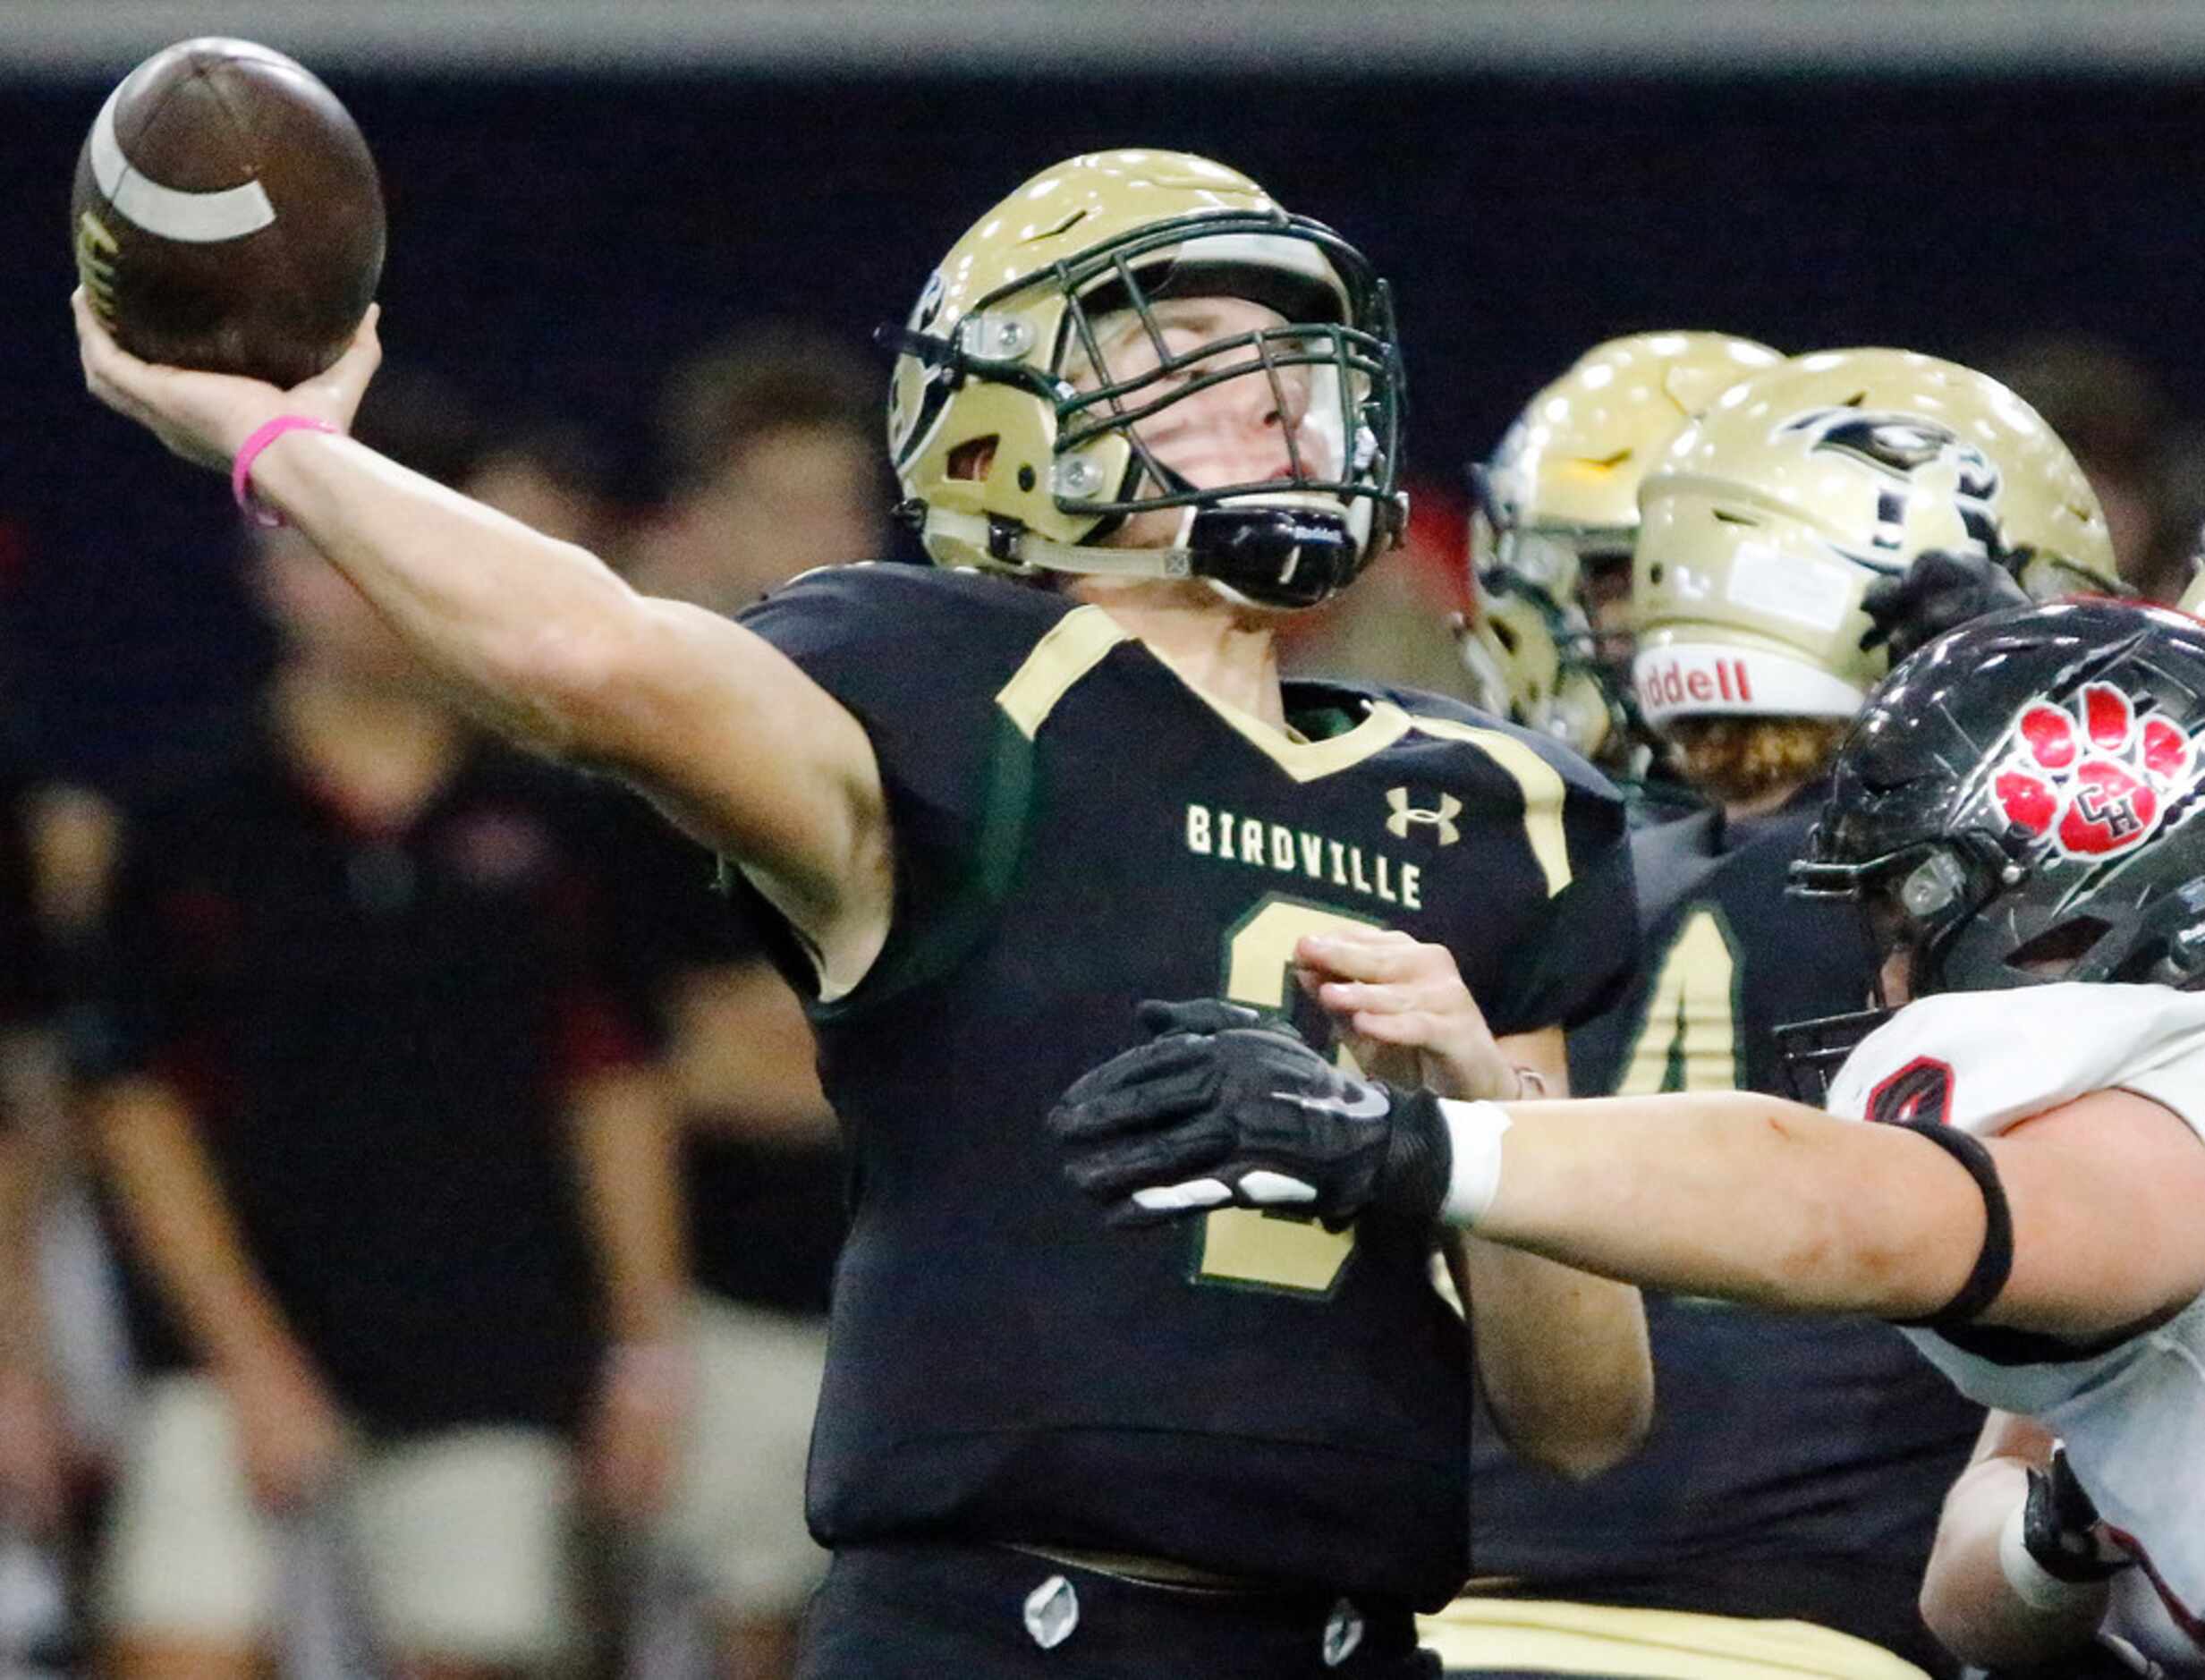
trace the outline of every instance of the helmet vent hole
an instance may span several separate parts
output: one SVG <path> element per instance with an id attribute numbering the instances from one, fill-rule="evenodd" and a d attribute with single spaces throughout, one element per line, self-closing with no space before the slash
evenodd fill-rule
<path id="1" fill-rule="evenodd" d="M 1065 233 L 1087 217 L 1088 210 L 1083 208 L 1074 210 L 1064 219 L 1056 225 L 1038 230 L 1029 235 L 1024 242 L 1033 242 L 1056 237 Z"/>
<path id="2" fill-rule="evenodd" d="M 2109 931 L 2110 924 L 2096 917 L 2080 916 L 2063 922 L 2038 935 L 2006 956 L 2006 966 L 2040 978 L 2056 979 L 2065 976 Z"/>
<path id="3" fill-rule="evenodd" d="M 1760 526 L 1761 521 L 1752 515 L 1718 507 L 1712 510 L 1715 520 L 1721 523 L 1751 528 Z"/>
<path id="4" fill-rule="evenodd" d="M 990 435 L 969 440 L 954 447 L 946 458 L 945 476 L 951 480 L 977 482 L 985 479 L 998 448 L 1000 435 Z"/>

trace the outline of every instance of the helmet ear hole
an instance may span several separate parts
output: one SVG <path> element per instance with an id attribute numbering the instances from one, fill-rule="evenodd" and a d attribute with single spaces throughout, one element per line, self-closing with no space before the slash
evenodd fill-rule
<path id="1" fill-rule="evenodd" d="M 2058 980 L 2071 971 L 2109 932 L 2112 924 L 2095 916 L 2074 916 L 2038 934 L 2006 956 L 2005 965 L 2035 979 Z"/>
<path id="2" fill-rule="evenodd" d="M 947 454 L 944 476 L 952 480 L 977 482 L 985 479 L 1000 444 L 999 434 L 972 438 L 956 445 Z"/>

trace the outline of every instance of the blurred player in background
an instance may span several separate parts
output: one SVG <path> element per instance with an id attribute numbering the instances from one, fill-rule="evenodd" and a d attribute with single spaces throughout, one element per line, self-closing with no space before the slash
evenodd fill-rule
<path id="1" fill-rule="evenodd" d="M 618 987 L 604 889 L 571 821 L 564 784 L 479 744 L 362 596 L 289 532 L 261 539 L 251 564 L 281 647 L 257 742 L 236 764 L 132 812 L 112 904 L 112 977 L 91 1102 L 103 1170 L 125 1239 L 134 1333 L 148 1379 L 111 1517 L 100 1595 L 108 1673 L 169 1676 L 252 1673 L 293 1606 L 299 1562 L 337 1532 L 374 1637 L 407 1675 L 438 1677 L 548 1671 L 571 1648 L 571 1439 L 586 1439 L 589 1483 L 607 1506 L 640 1522 L 665 1490 L 680 1416 L 680 1265 L 668 1132 L 640 1009 Z M 399 453 L 462 482 L 477 459 L 471 429 L 434 382 L 394 379 L 365 421 Z"/>
<path id="2" fill-rule="evenodd" d="M 1731 384 L 1780 360 L 1778 352 L 1750 340 L 1714 332 L 1663 331 L 1629 335 L 1596 345 L 1531 399 L 1488 461 L 1473 466 L 1470 568 L 1475 604 L 1457 632 L 1461 658 L 1473 678 L 1478 703 L 1530 726 L 1549 732 L 1592 759 L 1635 795 L 1635 820 L 1659 820 L 1697 802 L 1672 782 L 1636 709 L 1631 679 L 1633 649 L 1632 555 L 1640 522 L 1638 488 L 1674 437 Z"/>
<path id="3" fill-rule="evenodd" d="M 59 1518 L 63 1490 L 63 1442 L 47 1370 L 43 1316 L 38 1293 L 38 1229 L 49 1140 L 39 1137 L 38 1116 L 23 1115 L 18 1082 L 0 1068 L 0 1521 L 12 1528 L 47 1529 Z M 0 770 L 0 1062 L 14 1062 L 14 1039 L 44 1028 L 50 1011 L 51 977 L 44 956 L 45 942 L 35 912 L 31 853 L 26 832 L 29 783 Z"/>
<path id="4" fill-rule="evenodd" d="M 1590 1472 L 1628 1448 L 1650 1403 L 1636 1294 L 1562 1268 L 1461 1253 L 1473 1334 L 1432 1288 L 1429 1226 L 1325 1227 L 1239 1209 L 1146 1241 L 1113 1235 L 1059 1178 L 1041 1116 L 1065 1080 L 1132 1039 L 1139 999 L 1218 989 L 1285 1011 L 1296 940 L 1449 944 L 1513 1059 L 1496 1091 L 1562 1080 L 1561 1030 L 1602 1005 L 1632 955 L 1623 812 L 1607 786 L 1560 747 L 1421 696 L 1279 682 L 1272 642 L 1279 614 L 1336 592 L 1395 533 L 1401 370 L 1386 289 L 1353 248 L 1208 159 L 1135 150 L 1076 158 L 1025 183 L 958 242 L 892 340 L 891 452 L 936 568 L 830 568 L 777 590 L 742 624 L 634 592 L 601 564 L 407 473 L 351 439 L 266 426 L 288 412 L 343 422 L 376 361 L 371 327 L 331 376 L 293 391 L 134 363 L 76 306 L 92 388 L 198 461 L 226 464 L 259 433 L 250 477 L 480 711 L 539 748 L 620 770 L 740 869 L 774 915 L 776 949 L 812 999 L 825 1083 L 853 1147 L 855 1192 L 809 1487 L 811 1525 L 837 1552 L 809 1619 L 803 1673 L 824 1676 L 1392 1676 L 1423 1673 L 1408 1606 L 1444 1600 L 1465 1574 L 1469 1353 L 1504 1424 L 1531 1456 Z M 1378 1061 L 1387 1024 L 1350 1013 L 1351 1044 Z"/>
<path id="5" fill-rule="evenodd" d="M 793 1671 L 800 1615 L 827 1560 L 804 1528 L 803 1469 L 824 1366 L 830 1274 L 842 1234 L 844 1163 L 799 998 L 766 955 L 756 911 L 714 889 L 714 858 L 623 790 L 613 790 L 623 935 L 629 961 L 649 972 L 667 1023 L 667 1059 L 680 1100 L 694 1298 L 696 1392 L 688 1446 L 661 1536 L 706 1602 L 725 1680 L 767 1680 Z M 786 325 L 746 330 L 707 349 L 673 375 L 660 415 L 673 494 L 636 547 L 628 575 L 637 587 L 724 612 L 745 607 L 785 578 L 772 568 L 859 561 L 880 552 L 887 508 L 878 445 L 880 374 L 863 352 L 825 332 Z"/>
<path id="6" fill-rule="evenodd" d="M 606 490 L 607 468 L 593 442 L 580 428 L 558 420 L 543 420 L 504 437 L 479 436 L 464 483 L 469 493 L 488 505 L 564 540 L 588 545 L 615 541 L 620 524 L 619 512 Z"/>
<path id="7" fill-rule="evenodd" d="M 2205 805 L 2198 799 L 2205 717 L 2205 629 L 2180 614 L 2086 599 L 1990 614 L 1938 640 L 1873 692 L 1842 752 L 1798 887 L 1860 908 L 1879 958 L 1879 1008 L 1787 1031 L 1786 1061 L 1819 1075 L 1841 1060 L 1821 1112 L 1764 1095 L 1692 1092 L 1556 1104 L 1461 1104 L 1345 1080 L 1296 1043 L 1265 1031 L 1188 1032 L 1160 1052 L 1126 1054 L 1076 1084 L 1056 1117 L 1075 1178 L 1131 1218 L 1166 1217 L 1185 1176 L 1236 1184 L 1248 1167 L 1301 1177 L 1332 1218 L 1439 1207 L 1448 1221 L 1655 1287 L 1798 1311 L 1871 1314 L 1895 1322 L 1964 1396 L 1995 1409 L 1972 1465 L 1946 1503 L 1921 1600 L 1931 1628 L 1963 1659 L 2066 1675 L 2205 1671 L 2205 1226 L 2196 1217 L 2205 1182 Z M 1334 1112 L 1369 1110 L 1349 1149 Z"/>
<path id="8" fill-rule="evenodd" d="M 2194 528 L 2185 530 L 2170 503 L 2167 451 L 2174 416 L 2163 378 L 2138 355 L 2108 340 L 2082 333 L 2055 332 L 2031 335 L 1988 347 L 1974 360 L 2039 411 L 2077 456 L 2104 508 L 2120 578 L 2127 588 L 2147 599 L 2170 603 L 2179 598 L 2187 576 L 2180 568 Z"/>
<path id="9" fill-rule="evenodd" d="M 83 1453 L 73 1433 L 56 1364 L 57 1348 L 45 1287 L 47 1233 L 55 1196 L 66 1170 L 65 1126 L 52 1060 L 57 980 L 39 911 L 35 809 L 38 778 L 9 750 L 0 754 L 0 1669 L 29 1675 L 61 1671 L 69 1628 L 64 1562 Z"/>
<path id="10" fill-rule="evenodd" d="M 1633 835 L 1646 964 L 1617 1007 L 1570 1036 L 1572 1090 L 1587 1093 L 1736 1090 L 1785 1092 L 1776 1027 L 1856 1008 L 1874 988 L 1878 958 L 1857 916 L 1786 896 L 1787 877 L 1828 798 L 1829 765 L 1896 637 L 1910 648 L 1930 575 L 1964 557 L 1985 567 L 2058 549 L 2074 574 L 2110 575 L 2111 547 L 2088 482 L 2047 428 L 1994 382 L 1957 366 L 1901 352 L 1856 351 L 1802 358 L 1752 374 L 1681 434 L 1646 479 L 1633 572 L 1642 681 L 1637 708 L 1708 809 Z M 1565 1641 L 1604 1641 L 1600 1673 L 1653 1674 L 1687 1641 L 1715 1673 L 1777 1668 L 1854 1676 L 1948 1667 L 1914 1606 L 1944 1490 L 1964 1463 L 1982 1418 L 1883 1323 L 1812 1319 L 1655 1294 L 1647 1302 L 1661 1401 L 1649 1448 L 1590 1489 L 1562 1488 L 1488 1445 L 1475 1462 L 1480 1574 L 1509 1579 L 1493 1603 L 1469 1603 L 1429 1635 L 1464 1672 L 1550 1667 Z M 1960 451 L 1976 450 L 1996 479 L 1974 485 L 1957 469 Z"/>
<path id="11" fill-rule="evenodd" d="M 883 478 L 876 434 L 882 378 L 871 363 L 831 333 L 800 322 L 762 323 L 708 345 L 676 369 L 667 380 L 657 408 L 667 499 L 632 543 L 624 569 L 638 590 L 724 613 L 737 613 L 801 570 L 878 557 L 883 542 Z"/>

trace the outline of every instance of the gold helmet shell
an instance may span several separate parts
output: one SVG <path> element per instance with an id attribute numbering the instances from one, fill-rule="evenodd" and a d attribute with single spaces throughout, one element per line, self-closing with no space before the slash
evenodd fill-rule
<path id="1" fill-rule="evenodd" d="M 906 324 L 879 335 L 898 352 L 886 408 L 890 456 L 927 551 L 938 563 L 1028 573 L 1038 570 L 1211 577 L 1277 605 L 1305 605 L 1331 592 L 1399 536 L 1405 504 L 1397 488 L 1403 380 L 1388 293 L 1359 251 L 1321 224 L 1287 213 L 1249 177 L 1203 157 L 1131 148 L 1076 157 L 1037 174 L 980 219 L 934 270 Z M 1291 477 L 1261 484 L 1194 488 L 1149 454 L 1138 426 L 1174 402 L 1227 378 L 1278 378 L 1289 369 L 1307 369 L 1313 422 L 1330 461 L 1295 459 Z M 1275 310 L 1284 324 L 1166 355 L 1151 310 L 1166 297 L 1240 296 Z M 1098 323 L 1123 313 L 1144 327 L 1162 365 L 1115 381 Z M 1107 547 L 1102 539 L 1134 513 L 1164 507 L 1184 510 L 1178 548 L 1158 551 Z M 1233 531 L 1242 560 L 1222 559 L 1204 539 L 1200 515 Z M 1251 510 L 1285 533 L 1276 549 L 1247 540 Z"/>
<path id="2" fill-rule="evenodd" d="M 1486 462 L 1472 469 L 1471 566 L 1476 608 L 1464 625 L 1462 656 L 1487 707 L 1556 734 L 1590 758 L 1616 742 L 1624 719 L 1622 680 L 1601 665 L 1582 591 L 1585 563 L 1605 558 L 1628 564 L 1638 528 L 1638 486 L 1677 431 L 1737 379 L 1782 361 L 1781 352 L 1751 340 L 1718 332 L 1675 330 L 1628 335 L 1597 344 L 1531 398 Z"/>
<path id="3" fill-rule="evenodd" d="M 1575 650 L 1590 644 L 1590 632 L 1581 610 L 1573 606 L 1556 611 L 1544 599 L 1519 592 L 1490 592 L 1480 589 L 1471 612 L 1458 628 L 1457 647 L 1470 681 L 1471 699 L 1484 708 L 1551 734 L 1588 759 L 1598 759 L 1611 742 L 1617 726 L 1611 699 L 1599 675 Z"/>
<path id="4" fill-rule="evenodd" d="M 1677 330 L 1633 334 L 1597 344 L 1531 399 L 1479 473 L 1479 504 L 1492 530 L 1493 549 L 1487 565 L 1510 568 L 1521 581 L 1540 584 L 1559 603 L 1576 594 L 1582 559 L 1599 552 L 1629 556 L 1638 530 L 1638 487 L 1677 433 L 1732 384 L 1783 361 L 1781 352 L 1754 341 L 1717 332 Z"/>
<path id="5" fill-rule="evenodd" d="M 1960 365 L 1910 352 L 1874 348 L 1821 352 L 1794 359 L 1733 386 L 1675 439 L 1641 489 L 1641 528 L 1633 577 L 1639 642 L 1633 672 L 1639 705 L 1649 722 L 1709 715 L 1851 717 L 1888 664 L 1884 650 L 1859 646 L 1870 624 L 1860 603 L 1872 582 L 1902 573 L 1921 553 L 1939 548 L 2008 560 L 2027 550 L 2024 581 L 2054 595 L 2072 592 L 2081 576 L 2115 586 L 2103 514 L 2073 457 L 2035 411 L 1997 380 Z"/>

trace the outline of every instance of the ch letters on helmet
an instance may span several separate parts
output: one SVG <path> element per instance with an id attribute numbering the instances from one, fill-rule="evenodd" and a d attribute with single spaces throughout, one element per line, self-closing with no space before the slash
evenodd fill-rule
<path id="1" fill-rule="evenodd" d="M 2132 849 L 2150 836 L 2176 800 L 2193 789 L 2197 777 L 2194 742 L 2167 718 L 2139 715 L 2127 694 L 2113 684 L 2086 683 L 2071 706 L 2038 700 L 2024 706 L 2013 725 L 2011 744 L 1992 779 L 1992 797 L 2009 823 L 2073 857 L 2109 857 Z"/>

